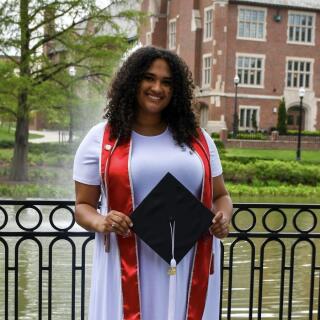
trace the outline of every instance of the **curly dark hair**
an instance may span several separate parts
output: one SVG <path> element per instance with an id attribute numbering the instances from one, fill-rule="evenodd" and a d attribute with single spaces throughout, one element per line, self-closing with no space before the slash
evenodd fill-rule
<path id="1" fill-rule="evenodd" d="M 176 142 L 181 146 L 184 144 L 191 146 L 192 138 L 198 136 L 195 116 L 192 110 L 193 92 L 194 86 L 191 73 L 185 62 L 176 54 L 167 50 L 149 46 L 135 50 L 118 70 L 107 94 L 108 102 L 104 115 L 111 127 L 111 138 L 120 138 L 120 142 L 130 137 L 136 114 L 137 108 L 137 100 L 136 98 L 139 86 L 145 74 L 155 59 L 163 59 L 168 63 L 172 76 L 172 97 L 168 106 L 162 112 L 162 118 L 167 124 Z"/>

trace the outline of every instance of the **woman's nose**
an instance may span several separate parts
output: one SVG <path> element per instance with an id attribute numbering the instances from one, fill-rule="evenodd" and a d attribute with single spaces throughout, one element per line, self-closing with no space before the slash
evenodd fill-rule
<path id="1" fill-rule="evenodd" d="M 157 81 L 159 80 L 155 81 L 154 82 L 152 88 L 154 91 L 161 91 L 162 87 L 161 86 L 161 81 Z"/>

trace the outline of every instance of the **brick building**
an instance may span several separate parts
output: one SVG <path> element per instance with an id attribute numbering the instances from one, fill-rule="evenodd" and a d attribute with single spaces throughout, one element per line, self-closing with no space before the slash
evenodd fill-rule
<path id="1" fill-rule="evenodd" d="M 281 98 L 285 98 L 288 117 L 288 127 L 295 130 L 298 124 L 299 104 L 299 86 L 306 89 L 303 101 L 303 110 L 302 127 L 306 130 L 320 130 L 320 0 L 143 0 L 141 10 L 151 14 L 141 29 L 140 38 L 143 45 L 151 44 L 175 51 L 187 62 L 193 74 L 196 86 L 196 95 L 201 111 L 201 122 L 210 131 L 217 131 L 224 126 L 232 131 L 235 106 L 235 91 L 234 76 L 239 75 L 239 83 L 237 87 L 237 109 L 240 130 L 251 130 L 255 128 L 269 130 L 276 126 L 278 106 Z"/>

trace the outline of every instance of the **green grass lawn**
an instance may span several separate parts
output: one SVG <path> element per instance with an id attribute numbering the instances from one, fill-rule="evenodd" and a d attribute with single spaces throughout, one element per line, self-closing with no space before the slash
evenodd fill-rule
<path id="1" fill-rule="evenodd" d="M 232 157 L 249 157 L 265 159 L 270 159 L 286 161 L 296 161 L 296 150 L 269 150 L 253 149 L 231 148 L 226 148 L 225 158 Z M 312 150 L 301 150 L 301 162 L 320 163 L 320 151 Z"/>
<path id="2" fill-rule="evenodd" d="M 12 141 L 14 138 L 14 130 L 12 129 L 10 130 L 9 128 L 5 127 L 0 127 L 0 141 Z"/>
<path id="3" fill-rule="evenodd" d="M 15 131 L 14 128 L 10 128 L 10 129 L 7 127 L 0 127 L 0 141 L 14 141 L 14 135 Z M 29 138 L 40 138 L 44 136 L 40 134 L 29 134 Z"/>

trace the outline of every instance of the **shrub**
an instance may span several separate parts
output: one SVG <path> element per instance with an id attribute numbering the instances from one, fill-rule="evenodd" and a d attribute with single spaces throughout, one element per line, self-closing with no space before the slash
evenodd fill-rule
<path id="1" fill-rule="evenodd" d="M 240 131 L 238 132 L 236 137 L 233 137 L 233 134 L 229 132 L 228 135 L 228 139 L 232 138 L 244 140 L 265 140 L 269 138 L 268 136 L 268 132 L 267 132 L 264 130 L 257 130 L 259 131 L 253 130 L 247 130 L 243 131 Z"/>
<path id="2" fill-rule="evenodd" d="M 220 137 L 219 133 L 215 132 L 212 132 L 211 135 L 212 138 L 215 139 L 219 139 Z"/>
<path id="3" fill-rule="evenodd" d="M 228 156 L 228 155 L 224 157 L 221 158 L 227 160 L 231 162 L 238 162 L 242 164 L 248 164 L 246 163 L 254 162 L 259 159 L 252 157 L 248 156 Z M 258 158 L 260 159 L 262 158 Z"/>
<path id="4" fill-rule="evenodd" d="M 304 136 L 320 136 L 320 131 L 303 131 L 300 133 Z M 294 136 L 298 135 L 298 130 L 288 130 L 287 135 L 294 135 Z"/>
<path id="5" fill-rule="evenodd" d="M 74 154 L 75 150 L 76 150 L 77 146 L 76 144 L 69 144 L 49 143 L 41 143 L 37 144 L 33 143 L 30 143 L 29 148 L 30 152 L 33 153 L 42 153 L 67 154 Z"/>
<path id="6" fill-rule="evenodd" d="M 12 160 L 13 154 L 13 150 L 11 149 L 1 149 L 0 152 L 0 162 L 4 162 L 8 163 Z"/>
<path id="7" fill-rule="evenodd" d="M 58 199 L 65 198 L 72 199 L 74 196 L 72 192 L 67 188 L 59 186 L 51 186 L 36 184 L 38 185 L 32 184 L 6 184 L 2 183 L 0 186 L 0 193 L 3 197 L 7 198 L 22 199 L 30 197 L 35 198 L 43 198 Z"/>
<path id="8" fill-rule="evenodd" d="M 307 186 L 301 185 L 297 185 L 295 186 L 283 184 L 278 186 L 250 186 L 242 184 L 234 184 L 226 183 L 229 193 L 233 196 L 237 195 L 238 196 L 244 195 L 257 196 L 266 196 L 270 195 L 277 196 L 290 196 L 305 197 L 318 196 L 320 193 L 320 187 Z"/>
<path id="9" fill-rule="evenodd" d="M 225 148 L 224 143 L 220 140 L 214 140 L 214 142 L 218 150 L 219 154 L 220 155 L 225 154 Z"/>
<path id="10" fill-rule="evenodd" d="M 285 100 L 283 97 L 279 104 L 278 113 L 277 130 L 278 130 L 280 135 L 285 135 L 287 131 L 287 114 L 285 104 Z"/>
<path id="11" fill-rule="evenodd" d="M 0 142 L 0 149 L 5 149 L 14 148 L 14 141 L 7 140 L 3 140 L 1 141 Z"/>
<path id="12" fill-rule="evenodd" d="M 294 185 L 300 184 L 314 186 L 320 184 L 320 168 L 316 165 L 309 165 L 298 163 L 293 161 L 265 160 L 258 160 L 245 164 L 236 161 L 222 160 L 225 180 L 236 183 L 246 183 L 251 184 L 259 182 L 263 185 L 268 185 L 269 181 L 276 181 L 283 183 Z"/>
<path id="13" fill-rule="evenodd" d="M 265 134 L 257 132 L 258 133 L 238 133 L 237 138 L 237 139 L 248 140 L 266 140 L 267 138 L 267 136 Z"/>

